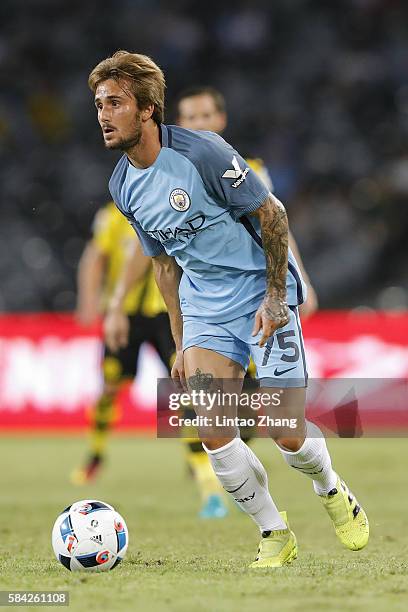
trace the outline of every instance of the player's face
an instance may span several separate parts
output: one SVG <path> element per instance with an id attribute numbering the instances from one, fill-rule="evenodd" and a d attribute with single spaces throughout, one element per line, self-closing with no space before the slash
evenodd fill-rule
<path id="1" fill-rule="evenodd" d="M 126 89 L 126 82 L 120 83 L 113 79 L 109 79 L 100 83 L 97 88 L 95 94 L 95 104 L 98 114 L 98 121 L 102 130 L 105 146 L 109 149 L 119 149 L 126 151 L 139 143 L 142 135 L 142 127 L 141 112 L 138 107 L 136 99 L 131 92 Z"/>
<path id="2" fill-rule="evenodd" d="M 218 110 L 213 97 L 209 94 L 202 94 L 195 96 L 187 97 L 180 100 L 178 107 L 178 124 L 182 127 L 187 129 L 212 131 L 218 133 L 222 133 L 226 126 L 226 115 Z"/>

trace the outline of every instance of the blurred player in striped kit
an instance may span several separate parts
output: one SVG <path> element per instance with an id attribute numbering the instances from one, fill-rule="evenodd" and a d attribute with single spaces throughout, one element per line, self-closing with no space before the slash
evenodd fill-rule
<path id="1" fill-rule="evenodd" d="M 227 126 L 227 116 L 225 99 L 221 92 L 210 86 L 196 86 L 185 89 L 178 97 L 176 110 L 177 116 L 177 124 L 184 128 L 196 130 L 204 130 L 222 134 Z M 199 488 L 203 502 L 201 515 L 205 517 L 222 516 L 226 514 L 225 505 L 220 494 L 220 484 L 215 475 L 207 454 L 204 450 L 200 441 L 197 439 L 189 441 L 188 460 Z M 302 305 L 301 312 L 304 317 L 311 315 L 317 308 L 317 297 L 303 266 L 300 255 L 293 236 L 290 236 L 290 245 L 300 267 L 304 278 L 308 285 L 307 301 Z M 246 157 L 246 162 L 258 175 L 271 191 L 273 190 L 272 181 L 268 171 L 261 158 Z M 246 383 L 249 384 L 248 378 L 255 376 L 255 367 L 252 359 L 247 372 Z M 252 433 L 250 429 L 241 430 L 241 438 L 248 443 Z M 193 410 L 191 416 L 195 415 Z"/>
<path id="2" fill-rule="evenodd" d="M 118 417 L 117 395 L 123 383 L 133 379 L 137 373 L 138 352 L 143 342 L 151 343 L 168 369 L 174 349 L 166 307 L 154 279 L 150 259 L 144 255 L 133 230 L 125 218 L 120 213 L 113 202 L 108 202 L 96 215 L 93 226 L 93 234 L 84 251 L 79 264 L 78 281 L 77 320 L 85 326 L 92 324 L 109 309 L 109 317 L 104 321 L 107 326 L 112 318 L 118 331 L 116 343 L 110 347 L 104 345 L 102 362 L 103 380 L 103 391 L 95 406 L 90 407 L 91 432 L 89 453 L 84 465 L 74 470 L 70 477 L 75 484 L 83 484 L 95 478 L 105 458 L 109 432 Z M 128 269 L 130 290 L 122 294 L 118 283 L 128 251 L 134 254 L 136 264 Z"/>
<path id="3" fill-rule="evenodd" d="M 225 99 L 221 92 L 210 86 L 199 86 L 186 89 L 177 98 L 177 124 L 187 129 L 212 131 L 218 134 L 222 134 L 227 126 L 227 116 Z M 300 313 L 303 319 L 310 316 L 317 310 L 318 306 L 317 296 L 305 269 L 294 237 L 289 230 L 289 245 L 295 257 L 307 286 L 307 299 L 300 307 Z M 259 177 L 272 192 L 273 186 L 269 172 L 261 158 L 248 156 L 244 159 L 250 168 L 256 172 Z"/>

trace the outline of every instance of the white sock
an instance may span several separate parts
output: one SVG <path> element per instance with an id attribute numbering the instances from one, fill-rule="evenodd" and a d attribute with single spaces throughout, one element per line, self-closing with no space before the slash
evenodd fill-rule
<path id="1" fill-rule="evenodd" d="M 268 479 L 265 469 L 253 452 L 240 438 L 236 438 L 226 445 L 215 450 L 210 450 L 203 446 L 209 457 L 215 473 L 226 491 L 232 494 L 235 500 L 244 511 L 252 517 L 259 527 L 261 532 L 286 529 L 286 525 L 279 513 L 272 499 L 268 489 Z"/>
<path id="2" fill-rule="evenodd" d="M 301 448 L 295 452 L 291 452 L 278 447 L 287 463 L 298 471 L 308 476 L 312 479 L 315 492 L 319 495 L 326 495 L 336 486 L 337 480 L 337 474 L 332 470 L 331 460 L 322 431 L 313 423 L 306 420 L 306 438 Z"/>

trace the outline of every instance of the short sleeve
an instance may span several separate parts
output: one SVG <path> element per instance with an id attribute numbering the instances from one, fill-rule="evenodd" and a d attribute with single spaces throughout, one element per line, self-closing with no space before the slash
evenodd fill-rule
<path id="1" fill-rule="evenodd" d="M 262 205 L 269 193 L 269 189 L 239 153 L 221 137 L 211 132 L 205 132 L 197 144 L 191 160 L 195 165 L 204 183 L 206 190 L 218 201 L 230 209 L 236 218 L 254 211 Z"/>
<path id="2" fill-rule="evenodd" d="M 147 256 L 154 257 L 159 255 L 165 252 L 164 248 L 160 242 L 145 231 L 136 220 L 129 220 L 133 228 L 138 236 L 142 246 L 144 254 Z"/>
<path id="3" fill-rule="evenodd" d="M 165 250 L 160 241 L 159 241 L 149 234 L 142 228 L 140 224 L 135 218 L 118 207 L 118 210 L 123 214 L 135 231 L 139 239 L 143 249 L 143 251 L 146 256 L 153 257 L 157 256 L 165 252 Z"/>
<path id="4" fill-rule="evenodd" d="M 165 252 L 164 248 L 160 242 L 152 236 L 145 232 L 141 226 L 121 202 L 121 186 L 126 175 L 127 161 L 126 154 L 119 161 L 115 169 L 109 182 L 109 188 L 113 199 L 119 211 L 126 217 L 138 236 L 142 246 L 145 256 L 155 257 Z"/>

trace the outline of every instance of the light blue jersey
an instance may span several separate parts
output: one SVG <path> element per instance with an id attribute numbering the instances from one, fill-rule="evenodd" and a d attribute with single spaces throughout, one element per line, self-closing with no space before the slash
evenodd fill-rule
<path id="1" fill-rule="evenodd" d="M 268 189 L 238 153 L 219 136 L 212 132 L 194 131 L 174 126 L 161 125 L 161 150 L 155 162 L 146 169 L 135 168 L 125 155 L 120 159 L 112 175 L 109 186 L 114 201 L 136 230 L 146 255 L 154 257 L 164 252 L 174 257 L 183 271 L 179 290 L 181 309 L 184 317 L 210 322 L 227 322 L 257 310 L 264 296 L 266 287 L 266 264 L 258 218 L 247 216 L 260 207 L 268 195 Z M 295 306 L 303 303 L 306 289 L 293 255 L 289 250 L 287 282 L 287 300 L 289 305 Z"/>

